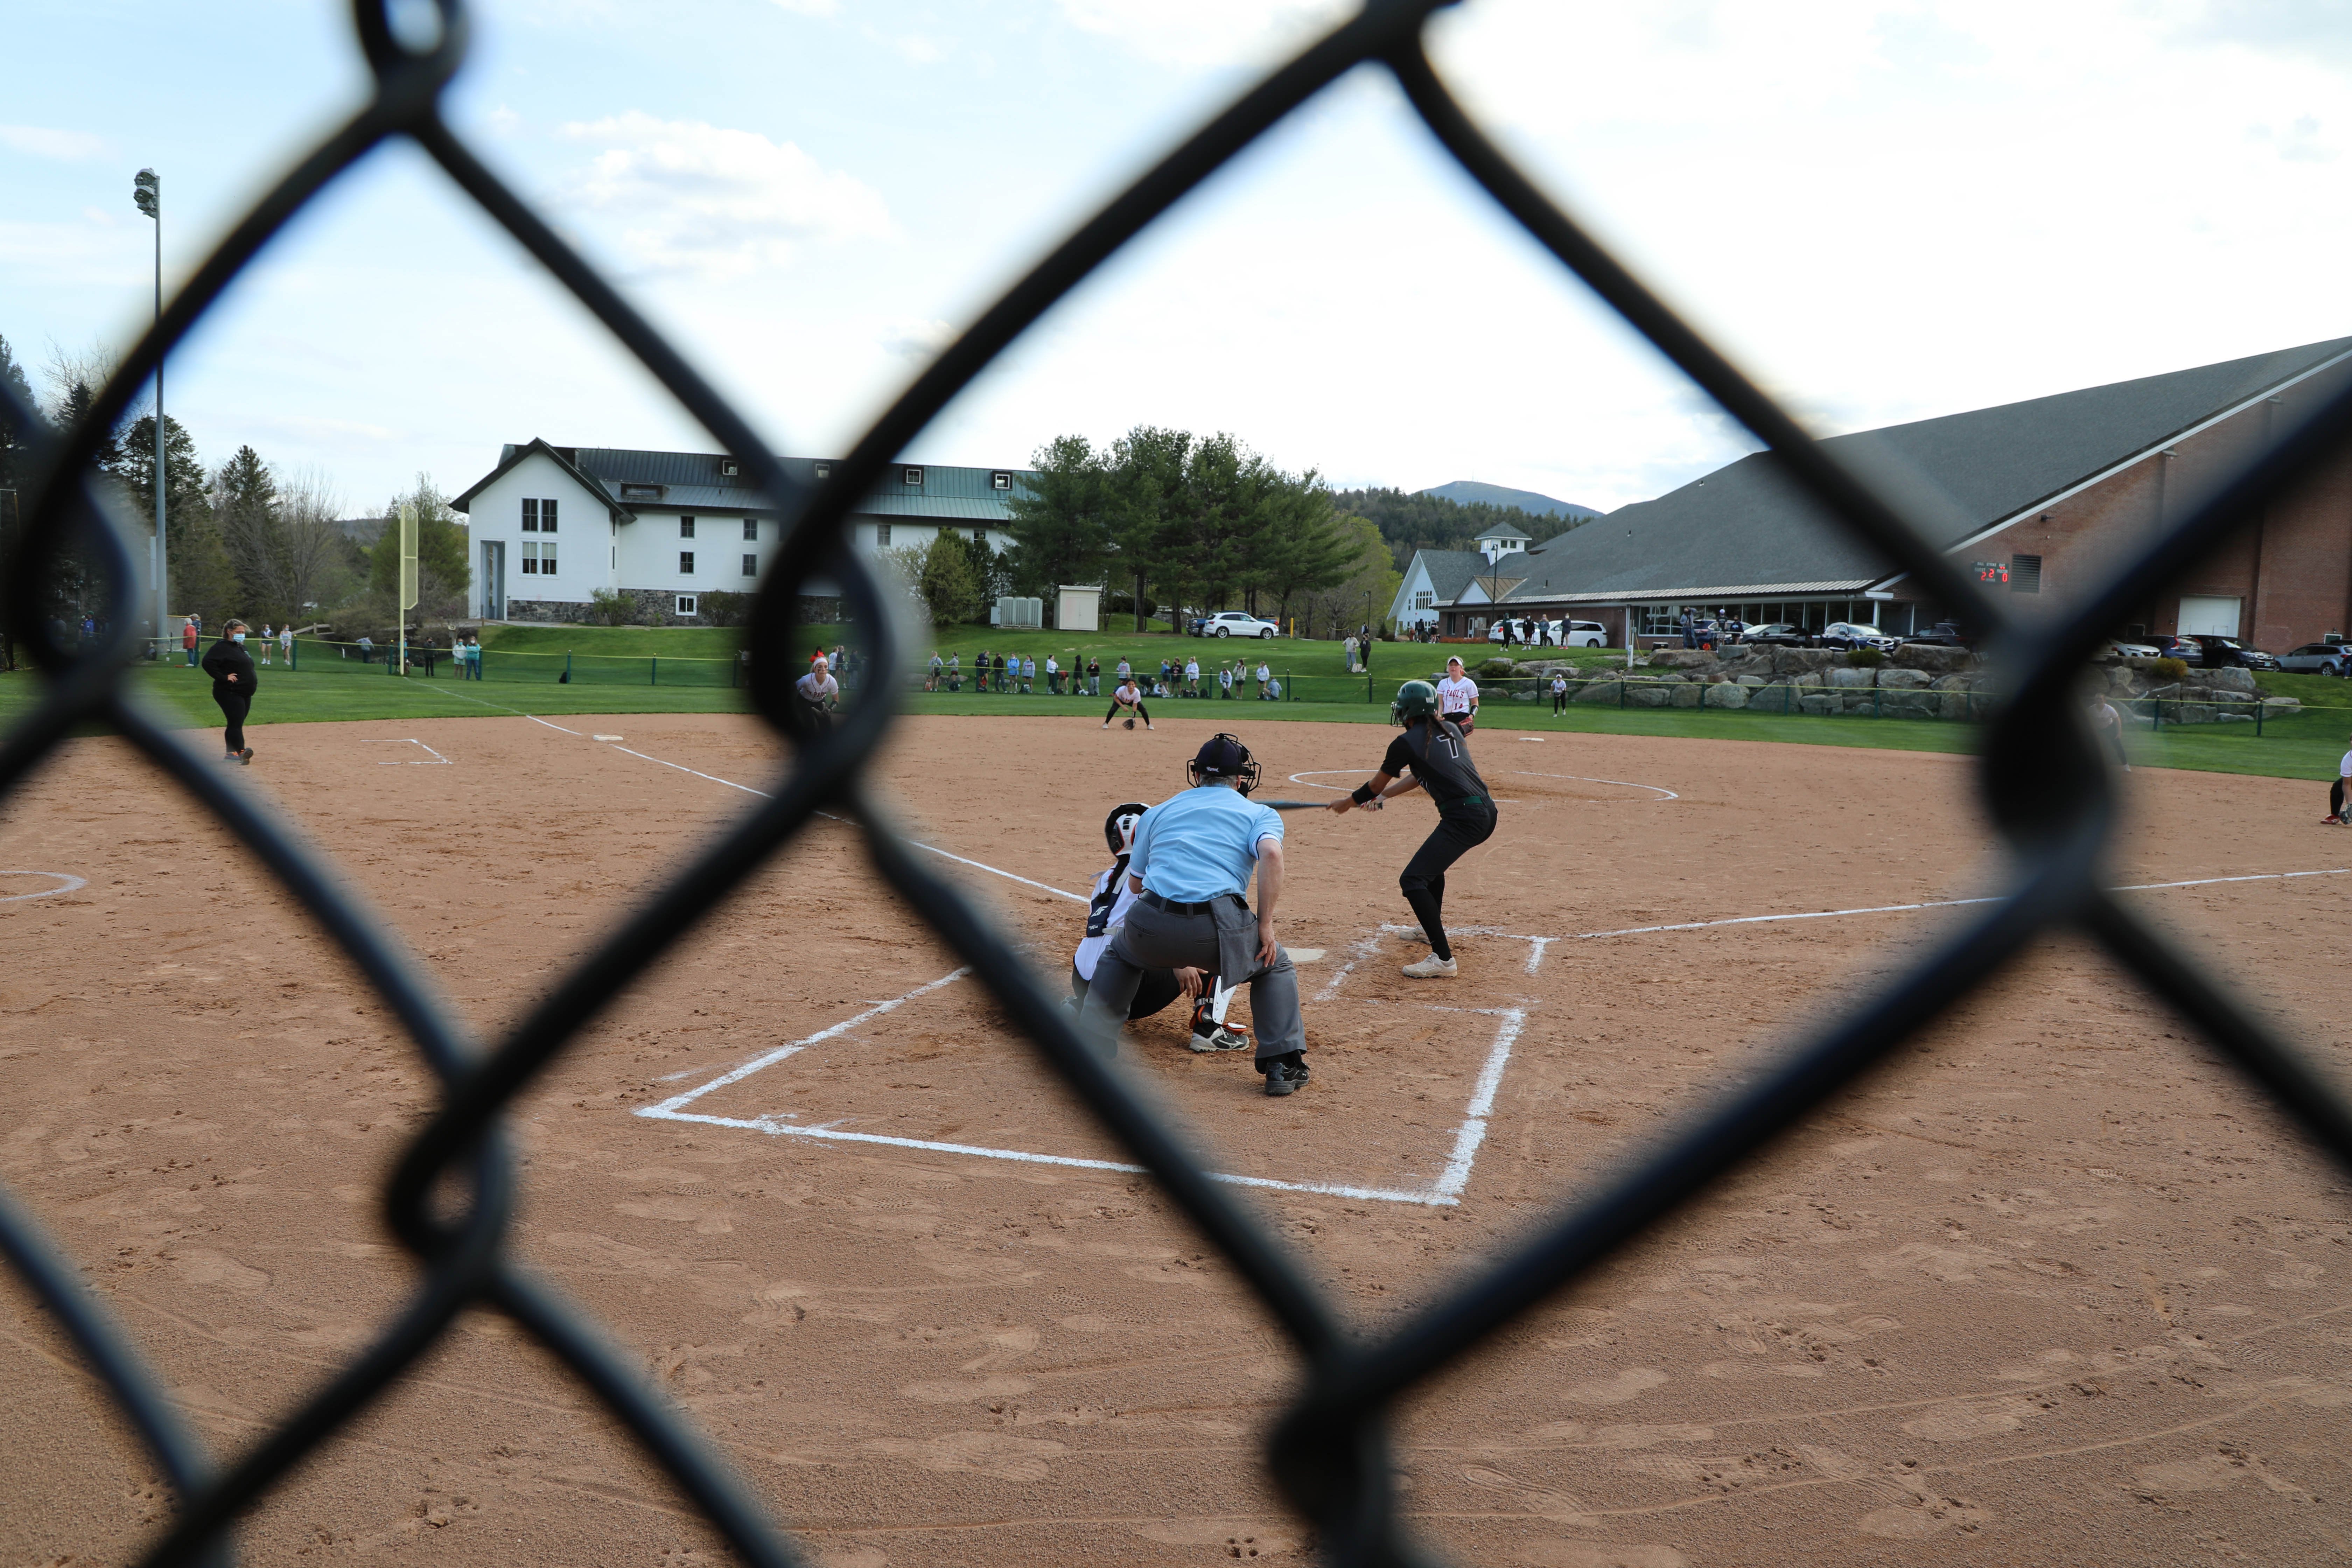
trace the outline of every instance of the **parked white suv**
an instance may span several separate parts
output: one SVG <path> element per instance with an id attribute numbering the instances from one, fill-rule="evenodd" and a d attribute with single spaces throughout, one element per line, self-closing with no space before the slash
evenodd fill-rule
<path id="1" fill-rule="evenodd" d="M 1201 635 L 1219 637 L 1253 637 L 1270 641 L 1279 634 L 1277 624 L 1258 618 L 1245 612 L 1227 611 L 1207 617 L 1201 625 Z"/>
<path id="2" fill-rule="evenodd" d="M 1509 617 L 1513 637 L 1521 644 L 1531 647 L 1603 647 L 1609 646 L 1607 629 L 1600 623 L 1581 620 L 1547 621 Z M 1498 644 L 1505 642 L 1504 622 L 1498 619 L 1489 629 L 1487 641 Z"/>

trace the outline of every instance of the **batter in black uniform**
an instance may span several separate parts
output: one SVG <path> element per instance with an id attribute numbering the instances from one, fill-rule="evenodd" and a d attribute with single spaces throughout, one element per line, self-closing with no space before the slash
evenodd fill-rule
<path id="1" fill-rule="evenodd" d="M 1496 808 L 1470 757 L 1462 731 L 1440 714 L 1437 692 L 1427 681 L 1405 682 L 1391 707 L 1392 720 L 1403 725 L 1403 733 L 1391 741 L 1378 774 L 1328 808 L 1342 814 L 1359 805 L 1378 810 L 1387 797 L 1425 788 L 1439 810 L 1439 824 L 1409 862 L 1400 878 L 1401 889 L 1427 935 L 1432 950 L 1429 957 L 1403 968 L 1402 973 L 1413 978 L 1452 977 L 1457 970 L 1441 918 L 1445 870 L 1465 854 L 1490 838 L 1497 823 Z"/>

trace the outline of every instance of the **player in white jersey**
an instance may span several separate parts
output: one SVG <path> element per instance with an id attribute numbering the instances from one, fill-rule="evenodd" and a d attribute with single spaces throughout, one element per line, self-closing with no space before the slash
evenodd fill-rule
<path id="1" fill-rule="evenodd" d="M 1130 884 L 1128 872 L 1135 829 L 1149 807 L 1142 803 L 1126 803 L 1113 808 L 1104 823 L 1107 846 L 1115 858 L 1095 881 L 1085 933 L 1073 956 L 1070 1005 L 1074 1011 L 1082 1009 L 1100 956 L 1140 895 Z M 1228 1025 L 1216 1016 L 1214 978 L 1196 967 L 1146 970 L 1126 1016 L 1129 1023 L 1160 1013 L 1181 994 L 1194 999 L 1191 1048 L 1202 1053 L 1255 1048 L 1255 1038 L 1246 1025 Z"/>
<path id="2" fill-rule="evenodd" d="M 832 711 L 838 703 L 840 695 L 839 684 L 831 674 L 828 658 L 821 654 L 813 659 L 810 671 L 793 684 L 803 708 L 802 716 L 813 733 L 823 734 L 832 729 Z"/>
<path id="3" fill-rule="evenodd" d="M 2330 815 L 2323 821 L 2329 825 L 2352 825 L 2352 751 L 2347 751 L 2339 763 L 2338 775 L 2331 784 Z"/>
<path id="4" fill-rule="evenodd" d="M 1475 681 L 1466 677 L 1462 660 L 1454 656 L 1447 660 L 1447 674 L 1435 684 L 1441 717 L 1454 724 L 1465 735 L 1473 731 L 1480 693 Z"/>

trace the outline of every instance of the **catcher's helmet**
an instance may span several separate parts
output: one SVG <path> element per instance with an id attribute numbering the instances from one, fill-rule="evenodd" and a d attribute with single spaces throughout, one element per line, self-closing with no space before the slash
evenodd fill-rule
<path id="1" fill-rule="evenodd" d="M 1240 794 L 1248 795 L 1260 784 L 1261 765 L 1253 760 L 1247 747 L 1234 734 L 1220 732 L 1204 743 L 1186 765 L 1187 783 L 1196 786 L 1213 780 L 1234 780 Z"/>
<path id="2" fill-rule="evenodd" d="M 1439 711 L 1437 694 L 1433 686 L 1427 681 L 1415 679 L 1402 684 L 1391 705 L 1391 722 L 1400 725 L 1409 724 L 1414 718 L 1435 717 Z"/>
<path id="3" fill-rule="evenodd" d="M 1149 808 L 1145 804 L 1129 802 L 1113 807 L 1105 819 L 1104 827 L 1108 847 L 1115 856 L 1129 853 L 1132 847 L 1134 832 L 1141 817 Z"/>

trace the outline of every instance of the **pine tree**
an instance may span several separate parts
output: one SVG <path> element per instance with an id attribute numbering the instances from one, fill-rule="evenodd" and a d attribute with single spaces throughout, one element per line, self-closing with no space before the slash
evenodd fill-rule
<path id="1" fill-rule="evenodd" d="M 208 628 L 215 626 L 231 616 L 250 614 L 235 566 L 213 510 L 206 474 L 192 438 L 177 420 L 164 416 L 165 532 L 171 614 L 200 614 Z M 154 489 L 154 419 L 152 413 L 136 419 L 99 463 L 119 481 L 129 515 L 147 521 L 151 541 Z M 68 398 L 70 406 L 87 407 L 87 389 L 78 383 Z"/>
<path id="2" fill-rule="evenodd" d="M 253 448 L 246 444 L 219 468 L 210 489 L 214 516 L 248 612 L 272 618 L 280 614 L 285 552 L 278 505 L 278 489 L 274 474 Z"/>
<path id="3" fill-rule="evenodd" d="M 28 480 L 32 443 L 41 432 L 36 427 L 41 421 L 29 382 L 5 338 L 0 338 L 0 570 L 12 559 L 21 534 L 23 489 Z M 5 604 L 0 604 L 0 669 L 15 669 L 18 629 L 10 625 Z"/>

